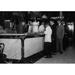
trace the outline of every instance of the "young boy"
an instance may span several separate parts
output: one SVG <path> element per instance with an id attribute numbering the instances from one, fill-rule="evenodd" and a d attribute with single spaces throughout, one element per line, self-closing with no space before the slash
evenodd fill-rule
<path id="1" fill-rule="evenodd" d="M 47 58 L 53 57 L 51 55 L 51 47 L 52 37 L 51 39 L 52 35 L 52 30 L 49 24 L 49 22 L 48 22 L 44 25 L 46 25 L 45 28 L 46 26 L 45 30 L 44 35 L 45 33 L 45 39 L 44 44 L 45 42 L 44 47 L 44 54 L 46 55 L 46 59 Z"/>

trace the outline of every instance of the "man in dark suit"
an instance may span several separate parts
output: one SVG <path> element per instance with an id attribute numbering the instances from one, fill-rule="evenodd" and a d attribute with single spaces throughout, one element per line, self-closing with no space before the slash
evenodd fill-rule
<path id="1" fill-rule="evenodd" d="M 64 27 L 61 21 L 58 21 L 58 25 L 56 31 L 57 41 L 56 45 L 57 43 L 57 51 L 61 53 L 63 53 L 63 44 L 64 32 Z"/>

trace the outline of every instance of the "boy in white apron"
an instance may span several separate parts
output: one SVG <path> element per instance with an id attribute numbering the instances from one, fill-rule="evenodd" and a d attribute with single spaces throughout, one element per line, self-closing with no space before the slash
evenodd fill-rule
<path id="1" fill-rule="evenodd" d="M 44 34 L 45 32 L 45 39 L 44 44 L 45 42 L 44 47 L 44 53 L 48 59 L 49 58 L 52 57 L 51 54 L 51 49 L 52 37 L 52 30 L 49 24 L 50 23 L 46 23 L 46 28 Z"/>

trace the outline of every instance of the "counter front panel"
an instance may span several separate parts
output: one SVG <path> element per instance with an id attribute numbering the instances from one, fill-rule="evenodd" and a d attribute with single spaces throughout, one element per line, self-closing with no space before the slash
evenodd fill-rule
<path id="1" fill-rule="evenodd" d="M 21 41 L 18 39 L 0 39 L 0 42 L 5 44 L 4 52 L 7 56 L 7 58 L 14 59 L 21 59 Z"/>
<path id="2" fill-rule="evenodd" d="M 4 43 L 5 45 L 4 52 L 7 56 L 7 58 L 12 59 L 21 59 L 22 55 L 22 51 L 24 55 L 24 58 L 28 57 L 39 52 L 43 50 L 43 43 L 44 45 L 43 41 L 44 43 L 43 39 L 44 40 L 43 38 L 45 37 L 40 34 L 36 35 L 24 34 L 16 34 L 18 35 L 14 34 L 3 34 L 1 35 L 0 36 L 0 43 Z M 22 44 L 22 40 L 21 39 L 25 40 L 24 41 L 24 52 L 23 49 L 22 46 L 23 48 Z"/>
<path id="3" fill-rule="evenodd" d="M 24 46 L 25 44 L 24 49 L 24 55 L 25 53 L 24 57 L 27 57 L 37 53 L 43 50 L 43 37 L 35 37 L 37 38 L 33 37 L 35 38 L 29 38 L 25 39 L 24 44 L 25 42 Z"/>

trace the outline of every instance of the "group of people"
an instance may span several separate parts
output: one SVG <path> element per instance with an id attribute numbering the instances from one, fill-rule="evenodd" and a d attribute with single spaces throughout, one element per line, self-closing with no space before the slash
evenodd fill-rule
<path id="1" fill-rule="evenodd" d="M 49 58 L 47 57 L 52 57 L 52 55 L 54 52 L 53 47 L 55 47 L 56 45 L 55 52 L 58 52 L 62 54 L 64 50 L 63 49 L 63 45 L 64 31 L 64 26 L 62 21 L 60 20 L 56 21 L 56 24 L 55 22 L 51 20 L 46 20 L 48 21 L 42 21 L 39 27 L 39 32 L 44 32 L 45 35 L 44 40 L 44 51 L 43 52 L 45 56 L 45 57 Z M 0 33 L 5 33 L 2 27 L 0 25 Z M 22 29 L 20 26 L 21 30 L 22 30 Z M 26 30 L 25 28 L 24 30 Z M 24 23 L 23 22 L 23 24 L 24 24 Z M 37 27 L 38 27 L 38 26 L 37 25 Z M 24 27 L 23 26 L 23 28 L 24 28 Z M 27 28 L 27 27 L 26 26 L 26 28 Z M 30 30 L 30 32 L 31 32 L 31 31 Z M 53 44 L 54 43 L 56 44 Z"/>
<path id="2" fill-rule="evenodd" d="M 55 47 L 55 45 L 54 45 L 51 43 L 55 42 L 56 46 L 56 51 L 55 50 L 56 54 L 58 52 L 62 54 L 64 50 L 63 49 L 63 44 L 64 32 L 64 28 L 63 24 L 61 20 L 58 20 L 56 25 L 53 21 L 50 21 L 42 22 L 39 28 L 39 31 L 42 32 L 44 31 L 45 36 L 44 39 L 44 51 L 43 51 L 46 58 L 51 58 L 53 53 L 53 50 L 52 45 Z"/>

